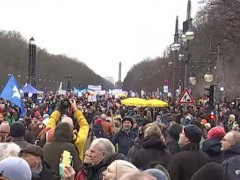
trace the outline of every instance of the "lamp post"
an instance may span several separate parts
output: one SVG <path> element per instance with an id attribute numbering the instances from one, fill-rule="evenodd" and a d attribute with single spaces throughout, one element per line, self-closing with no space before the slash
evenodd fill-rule
<path id="1" fill-rule="evenodd" d="M 173 82 L 172 89 L 172 94 L 173 102 L 175 102 L 176 96 L 176 74 L 175 76 L 176 70 L 176 61 L 177 61 L 179 57 L 178 56 L 178 51 L 180 50 L 181 46 L 179 43 L 179 39 L 178 26 L 178 15 L 176 18 L 175 31 L 174 38 L 174 42 L 171 46 L 171 50 L 174 51 L 174 56 L 173 67 L 173 71 L 172 84 Z"/>
<path id="2" fill-rule="evenodd" d="M 191 0 L 188 0 L 187 13 L 187 20 L 183 22 L 183 33 L 181 37 L 181 38 L 184 43 L 185 40 L 186 44 L 185 46 L 186 54 L 186 55 L 184 59 L 184 89 L 188 88 L 188 67 L 190 59 L 190 55 L 189 50 L 190 41 L 194 38 L 194 35 L 192 21 L 193 19 L 191 17 Z"/>
<path id="3" fill-rule="evenodd" d="M 33 37 L 31 37 L 31 39 L 29 41 L 29 54 L 28 69 L 28 83 L 33 84 L 31 85 L 36 86 L 36 82 L 35 78 L 36 72 L 36 48 L 35 41 Z"/>

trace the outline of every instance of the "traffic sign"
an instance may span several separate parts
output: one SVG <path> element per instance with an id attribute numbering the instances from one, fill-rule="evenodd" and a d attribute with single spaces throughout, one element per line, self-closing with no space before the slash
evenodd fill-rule
<path id="1" fill-rule="evenodd" d="M 178 104 L 195 104 L 195 102 L 188 89 L 185 89 L 181 95 L 178 101 Z"/>

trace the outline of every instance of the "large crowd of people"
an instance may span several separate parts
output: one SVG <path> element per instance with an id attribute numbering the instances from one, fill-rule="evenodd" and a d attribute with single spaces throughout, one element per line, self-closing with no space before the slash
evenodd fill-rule
<path id="1" fill-rule="evenodd" d="M 206 104 L 199 103 L 185 108 L 179 105 L 172 105 L 162 108 L 124 106 L 119 99 L 112 96 L 99 96 L 96 102 L 89 102 L 83 97 L 77 97 L 70 93 L 66 95 L 57 95 L 52 93 L 45 95 L 42 104 L 36 104 L 33 99 L 28 97 L 24 98 L 25 107 L 27 112 L 25 118 L 19 118 L 19 110 L 4 99 L 0 99 L 0 179 L 21 180 L 139 180 L 233 180 L 240 179 L 240 110 L 238 104 L 228 103 L 221 103 L 213 109 Z M 66 160 L 64 152 L 70 153 Z M 214 111 L 214 115 L 210 111 Z"/>

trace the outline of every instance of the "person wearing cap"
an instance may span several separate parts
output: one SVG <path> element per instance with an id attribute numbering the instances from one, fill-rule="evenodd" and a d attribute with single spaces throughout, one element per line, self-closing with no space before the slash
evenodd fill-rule
<path id="1" fill-rule="evenodd" d="M 122 129 L 117 133 L 111 137 L 111 141 L 114 145 L 118 144 L 118 152 L 123 154 L 127 156 L 129 149 L 133 146 L 135 138 L 137 137 L 137 135 L 136 133 L 132 131 L 133 123 L 133 119 L 131 117 L 127 116 L 123 118 L 122 123 Z"/>
<path id="2" fill-rule="evenodd" d="M 36 145 L 29 145 L 21 150 L 21 154 L 22 158 L 26 160 L 28 163 L 30 167 L 32 174 L 32 180 L 54 180 L 57 178 L 53 173 L 49 166 L 44 162 L 43 161 L 43 150 L 40 146 Z"/>
<path id="3" fill-rule="evenodd" d="M 24 125 L 20 122 L 17 121 L 13 123 L 10 127 L 10 135 L 11 137 L 10 142 L 13 142 L 20 146 L 21 149 L 28 146 L 29 145 L 31 144 L 24 139 L 26 129 L 25 129 Z"/>
<path id="4" fill-rule="evenodd" d="M 210 159 L 208 155 L 201 150 L 199 148 L 199 143 L 202 137 L 202 130 L 198 127 L 195 125 L 190 125 L 183 128 L 182 133 L 180 133 L 179 139 L 178 143 L 180 147 L 180 152 L 175 154 L 170 163 L 168 167 L 169 175 L 170 173 L 171 180 L 191 180 L 192 175 L 200 168 L 210 161 Z"/>
<path id="5" fill-rule="evenodd" d="M 203 143 L 202 150 L 209 155 L 212 161 L 220 163 L 222 162 L 222 157 L 221 144 L 220 142 L 225 135 L 226 134 L 224 128 L 220 126 L 217 126 L 212 128 L 208 131 L 207 138 Z"/>
<path id="6" fill-rule="evenodd" d="M 17 157 L 9 157 L 2 160 L 0 162 L 0 179 L 3 180 L 30 180 L 32 179 L 31 170 L 27 162 L 23 158 Z"/>

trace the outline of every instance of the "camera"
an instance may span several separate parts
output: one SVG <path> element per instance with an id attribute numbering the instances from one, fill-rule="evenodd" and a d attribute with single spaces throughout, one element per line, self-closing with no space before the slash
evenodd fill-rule
<path id="1" fill-rule="evenodd" d="M 61 103 L 61 107 L 64 109 L 65 109 L 69 108 L 71 104 L 70 103 L 68 99 L 66 98 L 64 99 L 62 99 L 60 103 Z"/>

